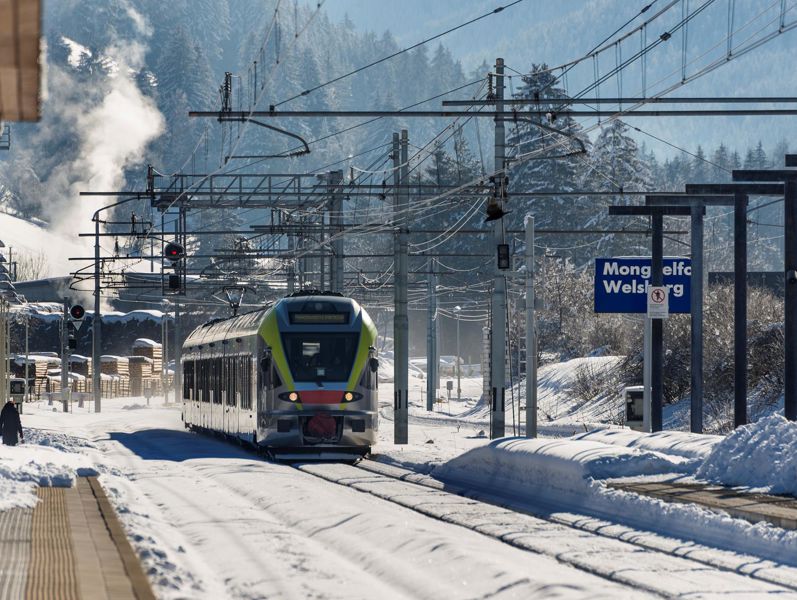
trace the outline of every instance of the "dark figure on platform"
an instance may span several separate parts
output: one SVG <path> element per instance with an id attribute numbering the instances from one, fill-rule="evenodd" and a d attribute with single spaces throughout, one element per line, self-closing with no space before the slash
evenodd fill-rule
<path id="1" fill-rule="evenodd" d="M 3 444 L 13 446 L 17 444 L 19 440 L 23 438 L 23 434 L 20 417 L 13 400 L 9 400 L 5 405 L 0 412 L 0 432 L 2 435 Z"/>

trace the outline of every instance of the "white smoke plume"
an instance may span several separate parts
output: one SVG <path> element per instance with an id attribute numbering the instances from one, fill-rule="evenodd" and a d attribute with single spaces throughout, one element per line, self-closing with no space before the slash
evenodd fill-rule
<path id="1" fill-rule="evenodd" d="M 49 223 L 50 239 L 40 247 L 47 255 L 49 276 L 64 275 L 87 263 L 68 262 L 70 256 L 93 256 L 93 238 L 78 238 L 78 232 L 93 232 L 92 218 L 96 210 L 115 202 L 118 198 L 80 197 L 82 191 L 109 192 L 120 191 L 124 183 L 125 169 L 144 163 L 147 146 L 163 132 L 165 121 L 154 101 L 139 90 L 135 77 L 144 64 L 149 25 L 142 15 L 128 5 L 126 13 L 133 22 L 140 40 L 117 40 L 99 54 L 107 74 L 98 86 L 93 80 L 90 84 L 67 68 L 43 62 L 43 68 L 47 74 L 46 95 L 40 140 L 44 142 L 39 148 L 27 149 L 29 163 L 36 171 L 36 154 L 47 154 L 46 140 L 63 138 L 64 130 L 69 132 L 73 150 L 64 153 L 42 182 L 34 171 L 21 188 L 29 197 L 22 200 L 31 207 L 38 204 L 40 216 Z M 104 238 L 102 254 L 107 256 L 112 247 Z M 110 210 L 99 214 L 105 221 L 113 215 Z"/>

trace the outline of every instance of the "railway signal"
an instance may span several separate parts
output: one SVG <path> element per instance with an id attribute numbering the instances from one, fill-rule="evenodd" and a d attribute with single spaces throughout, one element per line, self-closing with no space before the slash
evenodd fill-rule
<path id="1" fill-rule="evenodd" d="M 165 245 L 164 252 L 164 258 L 169 261 L 173 263 L 173 264 L 182 259 L 185 258 L 185 251 L 182 245 L 175 242 L 171 242 Z"/>

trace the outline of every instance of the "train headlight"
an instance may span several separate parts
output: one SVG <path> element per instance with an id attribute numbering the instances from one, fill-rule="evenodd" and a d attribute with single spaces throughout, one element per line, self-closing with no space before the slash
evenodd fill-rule
<path id="1" fill-rule="evenodd" d="M 348 391 L 343 394 L 342 402 L 351 402 L 359 400 L 362 398 L 362 394 L 355 392 Z"/>
<path id="2" fill-rule="evenodd" d="M 281 400 L 293 402 L 299 402 L 299 394 L 294 391 L 292 392 L 284 392 L 278 395 Z"/>

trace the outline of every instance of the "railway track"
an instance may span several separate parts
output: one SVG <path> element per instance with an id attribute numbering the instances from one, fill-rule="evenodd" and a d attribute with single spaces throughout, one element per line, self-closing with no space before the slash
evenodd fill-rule
<path id="1" fill-rule="evenodd" d="M 359 490 L 433 518 L 467 528 L 515 547 L 553 558 L 564 564 L 628 587 L 664 597 L 687 595 L 702 596 L 735 593 L 748 597 L 776 593 L 783 597 L 797 597 L 797 569 L 749 556 L 745 556 L 630 528 L 597 518 L 558 512 L 550 506 L 531 511 L 525 502 L 521 508 L 519 501 L 452 486 L 423 474 L 370 460 L 364 460 L 354 465 L 335 463 L 306 463 L 294 465 L 301 471 L 337 484 Z"/>

